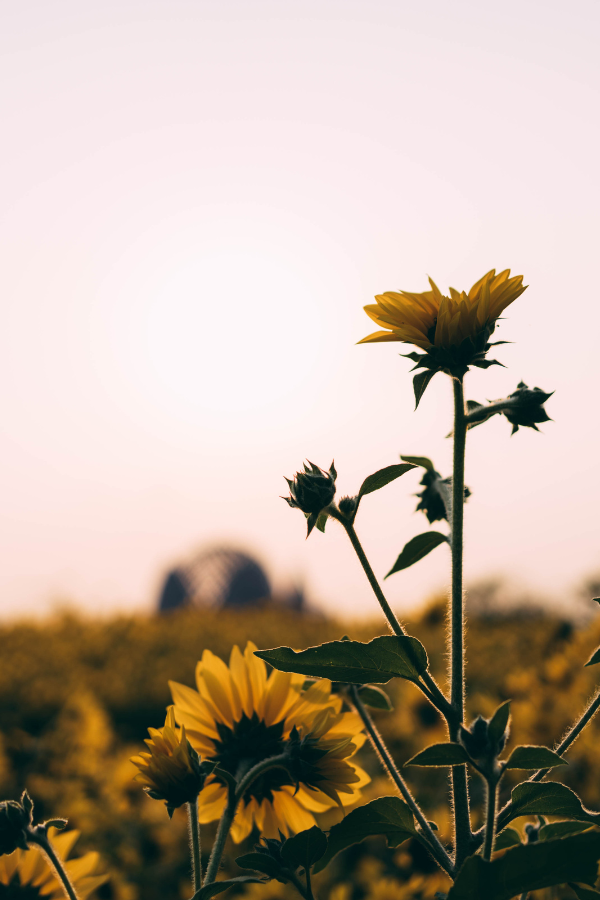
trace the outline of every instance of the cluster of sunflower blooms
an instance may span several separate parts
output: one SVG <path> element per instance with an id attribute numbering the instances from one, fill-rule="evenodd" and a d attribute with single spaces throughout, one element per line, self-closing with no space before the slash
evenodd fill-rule
<path id="1" fill-rule="evenodd" d="M 305 900 L 314 900 L 312 878 L 339 853 L 370 836 L 384 835 L 391 849 L 413 839 L 423 846 L 438 868 L 435 897 L 447 900 L 509 900 L 534 890 L 561 885 L 583 900 L 600 895 L 594 888 L 600 856 L 600 814 L 585 808 L 577 795 L 565 785 L 544 780 L 551 769 L 568 764 L 563 756 L 600 707 L 600 691 L 554 750 L 544 746 L 517 746 L 503 759 L 509 737 L 510 701 L 504 702 L 488 719 L 480 715 L 469 725 L 465 719 L 462 542 L 464 503 L 470 493 L 463 480 L 466 432 L 500 413 L 517 429 L 549 421 L 544 405 L 552 394 L 520 383 L 508 397 L 485 404 L 464 399 L 463 380 L 471 365 L 485 369 L 498 362 L 486 358 L 500 314 L 525 290 L 521 277 L 491 270 L 468 291 L 443 295 L 432 280 L 426 293 L 386 292 L 365 310 L 381 328 L 362 342 L 410 342 L 422 351 L 406 354 L 420 371 L 413 380 L 417 407 L 432 377 L 440 371 L 452 378 L 454 395 L 454 471 L 445 479 L 427 457 L 407 457 L 365 478 L 357 494 L 335 501 L 337 472 L 309 463 L 289 481 L 288 504 L 305 514 L 309 535 L 332 519 L 344 528 L 392 633 L 362 643 L 344 638 L 299 651 L 286 647 L 259 651 L 254 644 L 232 648 L 229 665 L 206 649 L 196 668 L 196 689 L 171 681 L 172 700 L 163 728 L 150 730 L 146 750 L 131 758 L 138 770 L 137 778 L 152 799 L 164 802 L 170 817 L 178 807 L 188 807 L 194 900 L 205 900 L 230 887 L 262 885 L 269 881 L 292 885 Z M 425 647 L 407 633 L 388 602 L 358 538 L 354 524 L 363 498 L 419 466 L 425 470 L 418 504 L 430 523 L 447 521 L 451 533 L 425 532 L 407 543 L 387 575 L 400 572 L 443 544 L 451 546 L 452 572 L 448 642 L 451 690 L 444 692 L 431 673 Z M 446 721 L 448 740 L 425 748 L 404 765 L 447 768 L 451 774 L 453 832 L 449 841 L 422 811 L 374 723 L 368 708 L 389 709 L 389 699 L 380 687 L 394 677 L 411 682 Z M 70 864 L 61 861 L 69 843 L 68 833 L 50 840 L 50 830 L 64 824 L 57 820 L 34 826 L 32 801 L 25 794 L 20 803 L 6 801 L 0 811 L 0 850 L 9 861 L 0 872 L 0 886 L 34 885 L 40 896 L 51 895 L 59 882 L 71 900 L 77 896 L 68 869 L 86 873 L 80 894 L 96 887 L 89 856 Z M 393 793 L 357 806 L 370 778 L 354 758 L 368 737 L 393 787 Z M 261 842 L 235 861 L 247 875 L 218 879 L 227 838 L 238 844 L 254 834 Z M 392 878 L 369 886 L 369 897 L 423 897 L 428 887 L 417 878 L 401 887 Z M 530 779 L 515 786 L 509 801 L 499 809 L 500 789 L 506 770 L 534 770 Z M 482 780 L 480 827 L 474 830 L 467 776 L 468 768 Z M 202 863 L 200 825 L 219 821 L 205 872 Z M 41 873 L 39 857 L 27 869 L 20 855 L 39 847 L 53 866 Z M 520 816 L 536 816 L 522 832 L 508 825 Z M 599 649 L 586 665 L 600 663 Z"/>

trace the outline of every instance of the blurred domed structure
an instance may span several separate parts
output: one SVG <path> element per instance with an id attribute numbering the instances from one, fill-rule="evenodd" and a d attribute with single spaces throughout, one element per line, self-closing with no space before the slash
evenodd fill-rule
<path id="1" fill-rule="evenodd" d="M 188 563 L 170 571 L 166 576 L 159 598 L 159 612 L 166 612 L 183 607 L 238 608 L 253 606 L 270 599 L 271 587 L 266 574 L 260 563 L 247 554 L 231 548 L 216 546 L 200 552 Z"/>

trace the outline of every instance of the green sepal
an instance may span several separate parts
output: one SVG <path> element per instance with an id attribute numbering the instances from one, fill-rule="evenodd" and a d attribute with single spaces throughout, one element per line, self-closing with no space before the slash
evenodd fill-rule
<path id="1" fill-rule="evenodd" d="M 358 688 L 358 693 L 361 700 L 365 706 L 375 709 L 389 712 L 393 710 L 393 705 L 388 695 L 380 688 L 374 685 L 365 685 Z"/>
<path id="2" fill-rule="evenodd" d="M 282 868 L 275 859 L 265 853 L 259 852 L 251 852 L 239 857 L 234 860 L 238 866 L 243 869 L 248 869 L 260 872 L 265 875 L 270 879 L 275 879 L 281 883 L 287 883 L 289 879 Z"/>
<path id="3" fill-rule="evenodd" d="M 281 858 L 288 865 L 290 869 L 294 870 L 301 866 L 306 870 L 311 868 L 317 861 L 321 859 L 327 850 L 328 840 L 324 832 L 316 826 L 312 827 L 297 834 L 285 841 L 281 849 Z"/>
<path id="4" fill-rule="evenodd" d="M 266 879 L 253 876 L 239 876 L 215 882 L 205 885 L 193 895 L 192 900 L 208 900 L 217 894 L 231 887 L 238 886 L 249 883 L 255 883 L 264 884 Z"/>
<path id="5" fill-rule="evenodd" d="M 54 818 L 44 822 L 42 826 L 46 828 L 53 827 L 59 830 L 63 830 L 68 824 L 68 819 L 62 818 Z"/>
<path id="6" fill-rule="evenodd" d="M 314 866 L 315 873 L 323 870 L 336 854 L 372 835 L 385 835 L 389 847 L 396 847 L 407 839 L 417 836 L 412 813 L 406 803 L 398 797 L 380 797 L 349 812 L 342 821 L 331 828 L 326 852 Z"/>
<path id="7" fill-rule="evenodd" d="M 488 738 L 493 745 L 497 745 L 501 741 L 502 737 L 506 734 L 510 718 L 510 708 L 511 702 L 509 699 L 499 706 L 494 713 L 488 724 Z"/>
<path id="8" fill-rule="evenodd" d="M 448 894 L 448 900 L 484 900 L 509 900 L 526 892 L 569 882 L 581 882 L 592 885 L 596 882 L 598 869 L 597 860 L 600 856 L 600 832 L 586 832 L 556 840 L 524 844 L 507 850 L 504 854 L 489 862 L 478 855 L 469 857 L 462 866 L 455 882 Z"/>
<path id="9" fill-rule="evenodd" d="M 591 666 L 600 663 L 600 648 L 598 648 L 592 655 L 584 667 Z"/>
<path id="10" fill-rule="evenodd" d="M 449 537 L 433 530 L 416 536 L 406 543 L 391 570 L 383 577 L 386 578 L 398 572 L 411 566 L 422 559 L 438 546 L 443 543 L 449 543 Z"/>
<path id="11" fill-rule="evenodd" d="M 511 753 L 506 765 L 506 769 L 538 769 L 549 768 L 562 765 L 568 765 L 567 761 L 551 750 L 543 746 L 523 745 L 515 748 Z"/>
<path id="12" fill-rule="evenodd" d="M 426 369 L 425 371 L 417 373 L 413 379 L 413 386 L 415 398 L 415 410 L 417 409 L 422 398 L 430 382 L 436 373 L 435 370 Z"/>
<path id="13" fill-rule="evenodd" d="M 280 671 L 296 673 L 311 677 L 327 678 L 333 681 L 358 684 L 385 683 L 396 676 L 415 682 L 427 670 L 428 660 L 425 648 L 415 637 L 386 635 L 378 637 L 367 643 L 352 641 L 334 641 L 297 652 L 288 647 L 283 647 L 259 651 L 254 651 L 256 655 Z"/>
<path id="14" fill-rule="evenodd" d="M 565 785 L 557 782 L 525 782 L 512 789 L 512 807 L 510 811 L 510 819 L 523 815 L 554 815 L 600 825 L 600 814 L 586 809 L 577 794 Z"/>
<path id="15" fill-rule="evenodd" d="M 469 761 L 468 755 L 464 748 L 459 744 L 450 742 L 433 744 L 417 754 L 404 764 L 406 766 L 412 765 L 430 767 L 439 767 L 461 765 Z"/>

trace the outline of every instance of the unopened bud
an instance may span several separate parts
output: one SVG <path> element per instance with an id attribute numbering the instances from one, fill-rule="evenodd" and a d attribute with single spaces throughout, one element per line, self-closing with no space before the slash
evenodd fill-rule
<path id="1" fill-rule="evenodd" d="M 502 412 L 513 426 L 512 435 L 518 430 L 519 426 L 532 428 L 538 430 L 537 423 L 551 421 L 544 408 L 543 404 L 551 397 L 554 392 L 548 393 L 537 387 L 531 389 L 523 382 L 519 382 L 516 391 L 509 395 L 509 400 L 513 401 L 510 406 Z"/>
<path id="2" fill-rule="evenodd" d="M 308 536 L 317 522 L 320 513 L 333 501 L 336 490 L 335 483 L 337 476 L 333 461 L 328 472 L 309 462 L 304 464 L 304 471 L 296 473 L 292 480 L 286 478 L 290 491 L 290 497 L 283 498 L 293 508 L 298 508 L 307 515 Z"/>

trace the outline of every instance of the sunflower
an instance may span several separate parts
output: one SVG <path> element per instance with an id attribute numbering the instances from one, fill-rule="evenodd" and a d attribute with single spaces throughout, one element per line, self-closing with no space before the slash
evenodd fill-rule
<path id="1" fill-rule="evenodd" d="M 362 339 L 359 343 L 393 341 L 411 343 L 426 351 L 434 346 L 447 349 L 459 346 L 465 339 L 474 338 L 498 319 L 501 314 L 527 287 L 522 284 L 523 276 L 510 276 L 510 270 L 504 270 L 497 275 L 494 268 L 473 285 L 468 293 L 450 288 L 450 297 L 443 295 L 431 278 L 431 290 L 422 293 L 398 292 L 387 292 L 375 297 L 377 303 L 363 307 L 371 319 L 386 330 L 375 332 Z"/>
<path id="2" fill-rule="evenodd" d="M 177 723 L 185 727 L 188 739 L 203 759 L 211 760 L 235 778 L 240 778 L 260 761 L 288 752 L 292 773 L 280 768 L 268 770 L 250 785 L 237 810 L 231 833 L 236 844 L 248 836 L 255 824 L 265 837 L 275 837 L 301 831 L 315 824 L 314 815 L 337 806 L 351 805 L 359 799 L 361 788 L 370 781 L 369 776 L 351 759 L 365 740 L 360 719 L 355 713 L 341 711 L 342 699 L 331 695 L 331 682 L 321 679 L 304 690 L 305 676 L 273 671 L 268 678 L 265 663 L 254 655 L 255 645 L 249 641 L 243 654 L 236 645 L 231 653 L 229 666 L 206 649 L 196 669 L 197 690 L 170 681 Z M 227 798 L 227 781 L 216 773 L 209 776 L 199 798 L 199 822 L 206 823 L 218 819 L 224 810 Z"/>
<path id="3" fill-rule="evenodd" d="M 41 897 L 50 900 L 64 900 L 64 891 L 53 869 L 43 853 L 35 846 L 26 851 L 18 849 L 9 855 L 0 857 L 0 900 L 36 900 Z M 59 857 L 63 860 L 70 879 L 79 897 L 84 900 L 109 879 L 107 874 L 98 874 L 99 853 L 89 852 L 82 857 L 66 860 L 80 833 L 76 830 L 59 833 L 51 827 L 48 834 Z"/>

